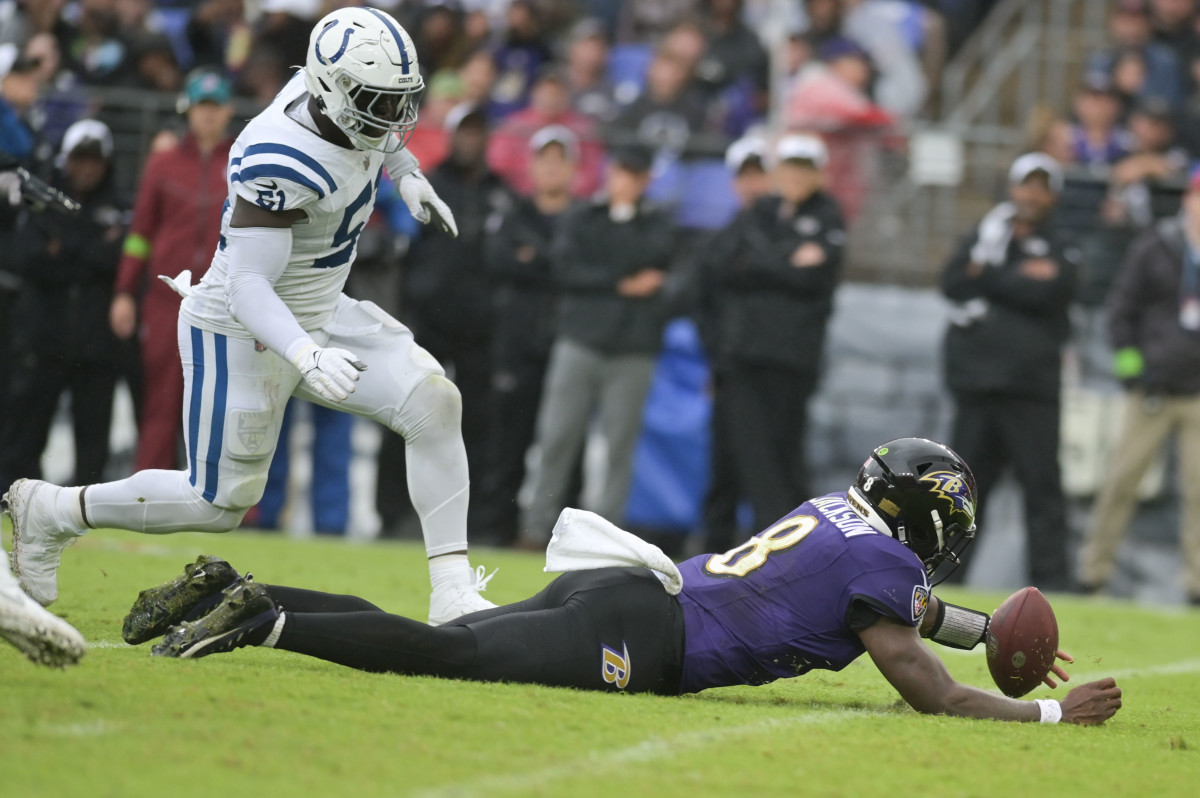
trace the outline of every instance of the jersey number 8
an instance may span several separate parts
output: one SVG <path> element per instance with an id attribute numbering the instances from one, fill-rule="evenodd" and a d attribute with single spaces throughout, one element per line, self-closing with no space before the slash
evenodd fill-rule
<path id="1" fill-rule="evenodd" d="M 799 543 L 817 526 L 817 520 L 811 516 L 795 516 L 781 521 L 767 530 L 751 538 L 745 543 L 722 554 L 711 556 L 705 566 L 706 571 L 713 575 L 743 577 L 764 564 L 771 553 L 789 548 Z"/>

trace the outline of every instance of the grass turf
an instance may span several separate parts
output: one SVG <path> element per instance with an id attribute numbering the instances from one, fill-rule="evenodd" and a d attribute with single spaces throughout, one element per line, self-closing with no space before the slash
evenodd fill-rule
<path id="1" fill-rule="evenodd" d="M 60 575 L 61 599 L 52 608 L 82 630 L 92 647 L 80 665 L 63 673 L 39 668 L 0 644 L 0 796 L 322 795 L 341 796 L 709 795 L 786 794 L 846 796 L 915 794 L 989 796 L 1030 789 L 1054 796 L 1195 796 L 1200 786 L 1200 612 L 1139 607 L 1120 602 L 1053 597 L 1064 647 L 1075 655 L 1073 682 L 1114 674 L 1125 691 L 1125 708 L 1104 727 L 1043 726 L 920 716 L 906 707 L 865 657 L 840 673 L 820 672 L 758 688 L 730 688 L 682 698 L 608 695 L 521 685 L 481 684 L 361 673 L 285 652 L 249 649 L 192 662 L 149 657 L 149 644 L 131 648 L 120 641 L 120 622 L 138 590 L 170 578 L 199 553 L 217 553 L 264 582 L 359 594 L 390 610 L 420 618 L 427 610 L 427 574 L 421 547 L 398 543 L 358 545 L 326 540 L 298 541 L 249 533 L 156 537 L 99 531 L 67 551 Z M 473 561 L 501 569 L 486 595 L 501 603 L 526 597 L 550 580 L 536 555 L 476 549 Z M 960 681 L 990 687 L 982 648 L 963 654 L 936 647 Z M 939 590 L 956 602 L 991 610 L 1004 595 Z M 1030 697 L 1056 695 L 1043 687 Z"/>

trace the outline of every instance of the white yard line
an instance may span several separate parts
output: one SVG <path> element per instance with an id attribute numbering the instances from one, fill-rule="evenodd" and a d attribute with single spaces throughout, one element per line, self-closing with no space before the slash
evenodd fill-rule
<path id="1" fill-rule="evenodd" d="M 670 760 L 687 751 L 714 745 L 728 746 L 731 738 L 758 734 L 776 729 L 804 726 L 823 726 L 882 713 L 865 710 L 847 709 L 843 710 L 827 710 L 768 719 L 738 726 L 720 726 L 678 734 L 649 737 L 634 745 L 615 749 L 590 752 L 584 756 L 544 768 L 518 773 L 490 776 L 415 793 L 420 798 L 454 798 L 458 796 L 485 795 L 493 792 L 526 794 L 557 781 L 587 773 L 611 773 L 617 766 Z"/>

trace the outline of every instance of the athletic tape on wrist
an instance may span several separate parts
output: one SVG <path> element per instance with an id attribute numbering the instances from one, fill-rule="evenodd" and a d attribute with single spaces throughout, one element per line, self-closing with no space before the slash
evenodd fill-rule
<path id="1" fill-rule="evenodd" d="M 1061 721 L 1062 715 L 1061 705 L 1057 700 L 1051 699 L 1035 699 L 1035 703 L 1039 706 L 1040 712 L 1040 723 L 1047 724 L 1055 724 Z"/>
<path id="2" fill-rule="evenodd" d="M 952 604 L 939 599 L 938 614 L 930 635 L 931 640 L 948 647 L 964 650 L 970 650 L 983 641 L 990 618 L 987 614 Z"/>

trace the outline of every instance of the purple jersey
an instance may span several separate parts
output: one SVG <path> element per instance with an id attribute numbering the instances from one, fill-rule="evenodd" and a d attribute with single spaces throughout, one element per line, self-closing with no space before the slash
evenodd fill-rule
<path id="1" fill-rule="evenodd" d="M 913 552 L 892 537 L 879 533 L 848 506 L 845 491 L 810 500 L 765 531 L 727 553 L 695 557 L 679 565 L 685 582 L 678 598 L 685 615 L 685 648 L 681 693 L 734 684 L 758 685 L 805 673 L 814 668 L 840 670 L 866 651 L 856 633 L 883 614 L 914 626 L 920 622 L 929 600 L 929 585 L 921 562 Z"/>

